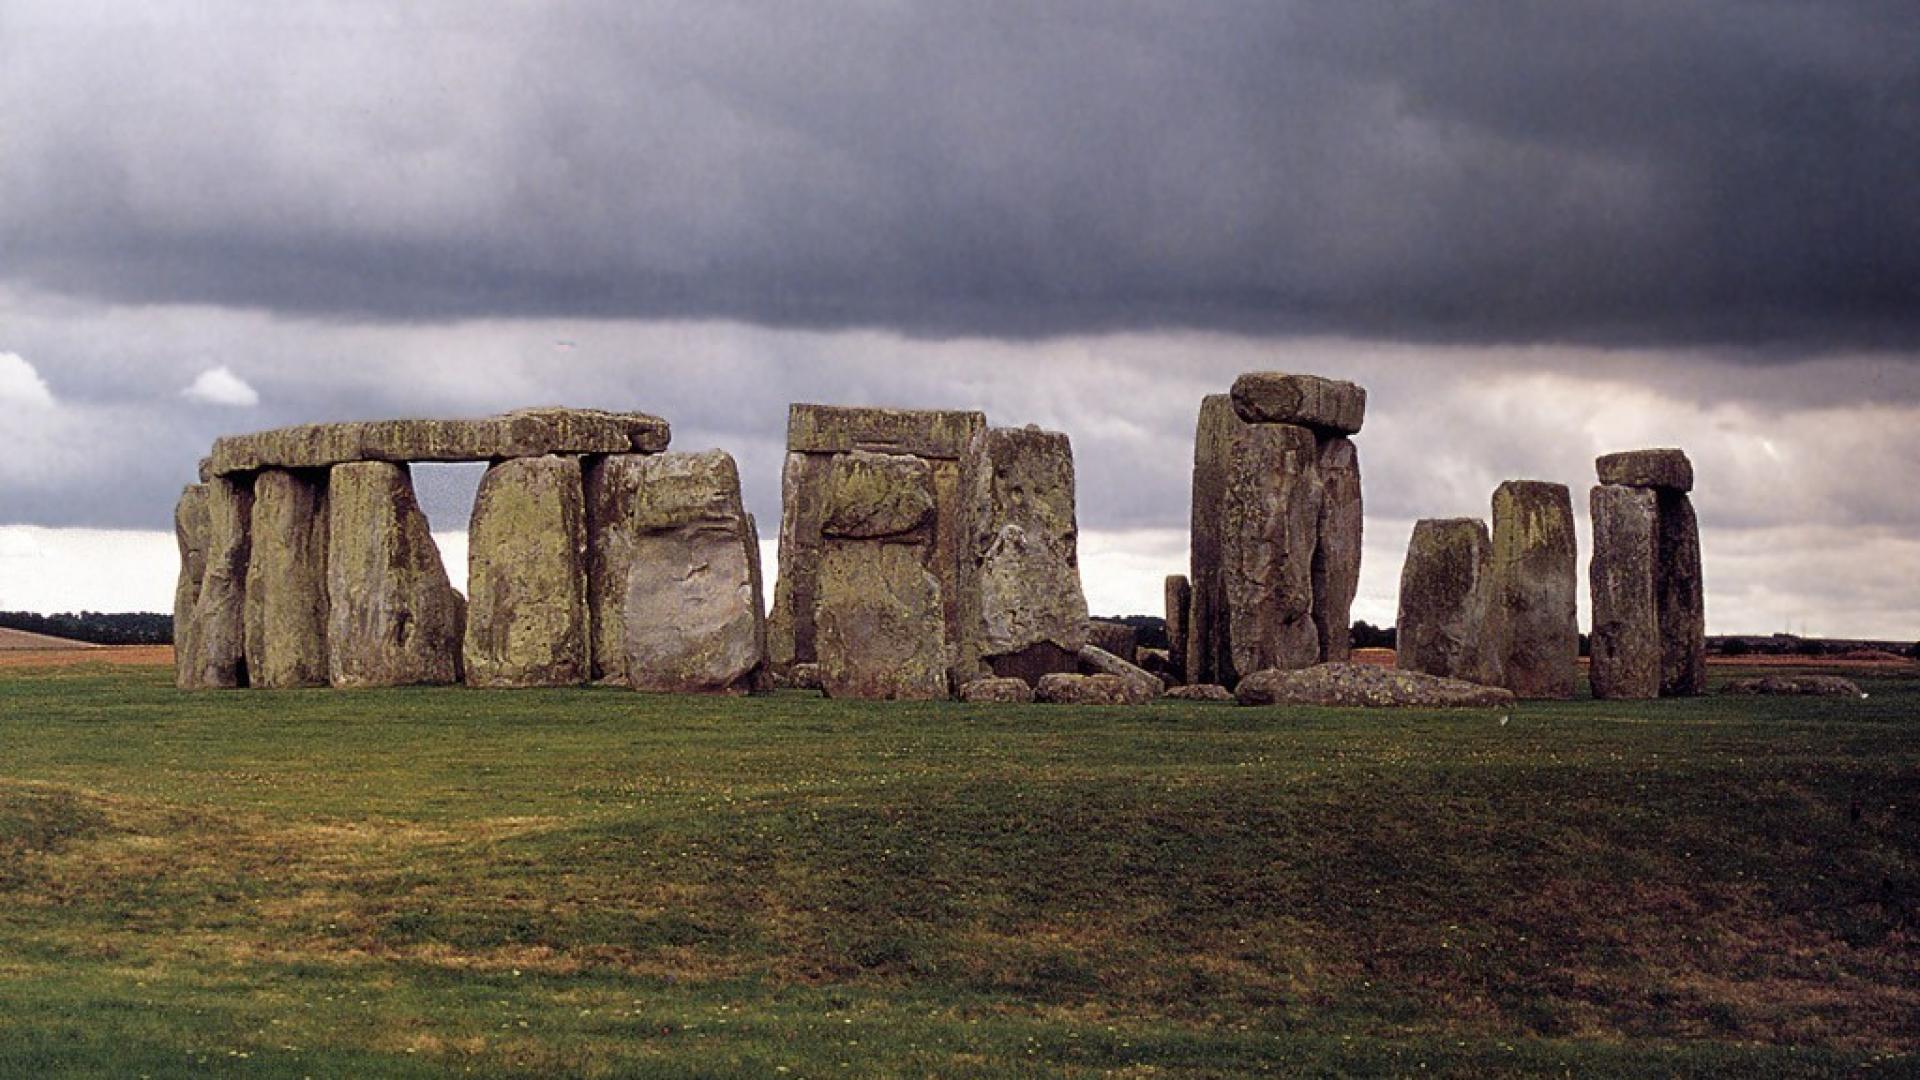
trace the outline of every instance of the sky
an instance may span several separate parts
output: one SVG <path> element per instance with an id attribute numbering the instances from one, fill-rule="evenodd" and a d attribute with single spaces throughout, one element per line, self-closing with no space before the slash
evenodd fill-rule
<path id="1" fill-rule="evenodd" d="M 1418 517 L 1483 516 L 1501 479 L 1565 482 L 1582 517 L 1598 453 L 1679 444 L 1696 460 L 1711 630 L 1920 639 L 1920 27 L 1907 0 L 1373 3 L 918 3 L 219 3 L 0 2 L 0 609 L 166 609 L 173 583 L 170 507 L 214 436 L 311 420 L 472 415 L 543 403 L 652 411 L 673 421 L 676 448 L 731 450 L 771 545 L 788 402 L 984 408 L 995 422 L 1064 429 L 1077 450 L 1085 584 L 1097 613 L 1157 612 L 1163 575 L 1184 570 L 1193 431 L 1200 400 L 1248 370 L 1299 370 L 1358 380 L 1371 394 L 1360 446 L 1369 520 L 1358 618 L 1391 623 L 1405 540 Z M 419 483 L 457 579 L 474 468 L 422 468 Z"/>

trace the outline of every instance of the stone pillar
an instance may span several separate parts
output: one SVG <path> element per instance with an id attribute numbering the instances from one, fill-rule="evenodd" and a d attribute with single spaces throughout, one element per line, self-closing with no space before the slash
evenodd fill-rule
<path id="1" fill-rule="evenodd" d="M 1522 699 L 1563 699 L 1573 697 L 1578 679 L 1577 546 L 1570 493 L 1565 485 L 1532 481 L 1511 481 L 1501 484 L 1493 496 L 1492 562 L 1495 596 L 1490 629 L 1499 634 L 1505 687 Z"/>
<path id="2" fill-rule="evenodd" d="M 184 687 L 203 689 L 246 687 L 248 683 L 245 655 L 245 599 L 253 496 L 251 475 L 237 474 L 213 478 L 205 485 L 208 520 L 206 567 L 194 609 Z"/>
<path id="3" fill-rule="evenodd" d="M 479 486 L 469 532 L 469 599 L 464 641 L 465 679 L 470 686 L 502 688 L 575 685 L 588 681 L 591 671 L 586 564 L 586 517 L 583 473 L 578 457 L 549 456 L 508 460 L 491 466 Z"/>
<path id="4" fill-rule="evenodd" d="M 837 456 L 828 478 L 822 529 L 824 541 L 816 589 L 816 645 L 823 689 L 830 698 L 941 700 L 949 695 L 949 656 L 941 579 L 928 568 L 939 557 L 934 470 L 918 457 L 857 452 Z"/>
<path id="5" fill-rule="evenodd" d="M 1323 500 L 1316 439 L 1308 428 L 1286 424 L 1244 425 L 1227 465 L 1221 553 L 1221 590 L 1226 617 L 1227 655 L 1217 664 L 1234 679 L 1268 668 L 1295 669 L 1313 665 L 1321 659 L 1320 634 L 1314 620 L 1313 567 Z"/>
<path id="6" fill-rule="evenodd" d="M 1696 514 L 1686 491 L 1665 490 L 1658 492 L 1659 528 L 1658 538 L 1659 566 L 1656 586 L 1662 645 L 1661 696 L 1695 696 L 1706 692 L 1704 592 L 1701 548 Z"/>
<path id="7" fill-rule="evenodd" d="M 1488 630 L 1496 597 L 1492 563 L 1492 544 L 1484 521 L 1463 518 L 1422 520 L 1415 523 L 1401 579 L 1397 623 L 1397 665 L 1400 669 L 1494 686 L 1503 685 L 1500 644 Z"/>
<path id="8" fill-rule="evenodd" d="M 334 466 L 328 480 L 328 646 L 330 683 L 336 687 L 362 687 L 458 683 L 466 604 L 450 586 L 427 520 L 418 505 L 407 466 L 383 462 L 356 462 Z"/>
<path id="9" fill-rule="evenodd" d="M 1323 487 L 1323 500 L 1318 526 L 1318 541 L 1312 564 L 1315 625 L 1320 644 L 1320 659 L 1325 662 L 1345 662 L 1351 656 L 1352 606 L 1358 589 L 1364 530 L 1361 476 L 1356 446 L 1344 435 L 1319 439 L 1318 465 Z"/>
<path id="10" fill-rule="evenodd" d="M 817 662 L 815 608 L 822 545 L 821 524 L 824 518 L 826 482 L 833 459 L 831 454 L 788 453 L 782 475 L 783 498 L 778 552 L 779 570 L 769 628 L 770 659 L 776 669 L 785 670 L 797 663 Z"/>
<path id="11" fill-rule="evenodd" d="M 1186 575 L 1170 575 L 1164 580 L 1165 618 L 1169 643 L 1169 665 L 1175 678 L 1182 683 L 1188 682 L 1188 628 L 1193 592 L 1190 580 Z"/>
<path id="12" fill-rule="evenodd" d="M 1614 485 L 1594 486 L 1590 499 L 1595 542 L 1589 571 L 1593 624 L 1590 651 L 1590 679 L 1594 696 L 1603 699 L 1651 699 L 1660 695 L 1662 652 L 1656 584 L 1658 576 L 1658 496 L 1650 490 Z"/>
<path id="13" fill-rule="evenodd" d="M 175 593 L 173 630 L 177 686 L 190 689 L 196 683 L 192 675 L 195 654 L 194 615 L 207 567 L 210 531 L 208 490 L 206 484 L 194 484 L 184 489 L 175 509 L 176 538 L 181 562 Z"/>
<path id="14" fill-rule="evenodd" d="M 1187 645 L 1188 683 L 1231 685 L 1226 612 L 1222 584 L 1222 563 L 1227 466 L 1233 452 L 1234 441 L 1242 425 L 1234 413 L 1232 401 L 1228 395 L 1210 395 L 1203 399 L 1198 423 L 1192 486 L 1190 565 L 1192 594 Z"/>
<path id="15" fill-rule="evenodd" d="M 254 485 L 251 556 L 248 570 L 245 612 L 245 647 L 250 686 L 277 689 L 327 685 L 328 677 L 326 635 L 328 603 L 326 578 L 328 533 L 325 472 L 266 469 L 257 475 Z"/>
<path id="16" fill-rule="evenodd" d="M 996 676 L 1020 677 L 1035 685 L 1043 674 L 1076 671 L 1076 652 L 1088 642 L 1088 610 L 1079 576 L 1074 464 L 1070 442 L 1065 434 L 1032 428 L 988 430 L 986 437 L 984 467 L 979 470 L 981 492 L 976 497 L 974 560 L 977 565 L 979 627 L 975 635 L 984 661 Z"/>
<path id="17" fill-rule="evenodd" d="M 1637 649 L 1645 647 L 1643 596 L 1649 596 L 1657 638 L 1654 681 L 1661 696 L 1691 696 L 1705 690 L 1705 642 L 1704 589 L 1697 519 L 1689 497 L 1695 477 L 1690 460 L 1680 449 L 1660 448 L 1605 455 L 1595 463 L 1602 487 L 1595 490 L 1596 530 L 1593 575 L 1596 584 L 1606 575 L 1617 593 L 1632 598 L 1628 607 L 1603 611 L 1595 584 L 1595 667 L 1601 667 L 1599 640 L 1603 624 L 1634 620 L 1633 629 L 1620 631 Z M 1649 696 L 1641 653 L 1634 651 L 1625 674 L 1616 670 L 1611 678 L 1595 675 L 1595 690 L 1598 696 Z M 1621 526 L 1603 550 L 1597 518 L 1603 497 L 1615 513 L 1627 513 L 1616 504 L 1632 503 L 1633 526 Z M 1651 534 L 1652 561 L 1641 569 L 1643 529 Z M 1602 489 L 1617 489 L 1645 493 L 1632 498 L 1622 495 L 1601 496 Z M 1631 582 L 1613 581 L 1629 571 L 1635 576 Z"/>

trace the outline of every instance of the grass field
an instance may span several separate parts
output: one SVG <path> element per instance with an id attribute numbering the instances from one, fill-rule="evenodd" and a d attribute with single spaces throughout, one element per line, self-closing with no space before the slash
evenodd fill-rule
<path id="1" fill-rule="evenodd" d="M 611 690 L 177 694 L 161 667 L 0 671 L 0 1076 L 1217 1076 L 1250 1074 L 1839 1076 L 1920 1074 L 1920 678 L 1867 677 L 1870 700 L 1527 704 L 1508 713 L 1387 714 L 1178 705 L 1131 709 L 862 705 L 791 694 L 735 702 L 658 698 Z"/>

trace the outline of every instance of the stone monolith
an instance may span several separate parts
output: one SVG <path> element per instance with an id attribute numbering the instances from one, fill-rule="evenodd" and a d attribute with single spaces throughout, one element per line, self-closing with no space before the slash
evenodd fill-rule
<path id="1" fill-rule="evenodd" d="M 1323 662 L 1347 661 L 1351 652 L 1352 605 L 1358 590 L 1364 534 L 1364 516 L 1361 477 L 1357 447 L 1346 437 L 1322 437 L 1318 444 L 1318 466 L 1323 492 L 1317 532 L 1318 540 L 1312 563 L 1313 619 Z"/>
<path id="2" fill-rule="evenodd" d="M 185 487 L 175 509 L 176 539 L 181 562 L 176 588 L 174 607 L 174 632 L 176 684 L 189 689 L 194 683 L 191 672 L 195 655 L 194 632 L 194 615 L 206 571 L 210 529 L 207 486 L 203 483 Z"/>
<path id="3" fill-rule="evenodd" d="M 1366 390 L 1354 383 L 1311 375 L 1274 372 L 1254 372 L 1241 375 L 1232 387 L 1231 400 L 1240 419 L 1252 424 L 1272 423 L 1305 426 L 1327 435 L 1345 436 L 1358 433 L 1363 425 L 1366 405 Z"/>
<path id="4" fill-rule="evenodd" d="M 245 659 L 245 599 L 253 497 L 250 477 L 214 477 L 206 484 L 208 523 L 206 564 L 188 638 L 190 657 L 185 686 L 203 689 L 237 688 L 249 685 Z"/>
<path id="5" fill-rule="evenodd" d="M 1304 667 L 1320 661 L 1321 641 L 1314 619 L 1313 567 L 1324 495 L 1315 437 L 1308 428 L 1286 424 L 1242 425 L 1226 469 L 1221 546 L 1221 592 L 1225 609 L 1228 655 L 1221 667 L 1232 677 L 1255 670 Z"/>
<path id="6" fill-rule="evenodd" d="M 1176 682 L 1184 683 L 1188 681 L 1188 627 L 1192 603 L 1193 589 L 1188 575 L 1167 575 L 1164 585 L 1165 624 L 1169 644 L 1168 659 L 1170 669 Z"/>
<path id="7" fill-rule="evenodd" d="M 546 456 L 510 459 L 490 466 L 478 489 L 469 532 L 469 593 L 464 645 L 464 668 L 467 684 L 478 687 L 505 688 L 573 685 L 588 681 L 591 673 L 586 564 L 586 518 L 583 474 L 579 458 Z"/>
<path id="8" fill-rule="evenodd" d="M 328 537 L 326 473 L 269 469 L 255 476 L 246 603 L 246 652 L 250 686 L 265 688 L 295 688 L 328 684 L 327 622 L 327 551 Z"/>
<path id="9" fill-rule="evenodd" d="M 1659 542 L 1658 494 L 1651 489 L 1601 484 L 1591 490 L 1591 507 L 1594 535 L 1590 572 L 1592 619 L 1590 678 L 1594 696 L 1604 699 L 1650 699 L 1660 696 L 1662 677 L 1662 650 L 1658 588 Z"/>
<path id="10" fill-rule="evenodd" d="M 1577 546 L 1570 492 L 1565 485 L 1533 481 L 1511 481 L 1501 484 L 1493 496 L 1492 565 L 1494 597 L 1489 630 L 1500 635 L 1502 684 L 1521 699 L 1564 699 L 1574 696 L 1578 677 Z"/>
<path id="11" fill-rule="evenodd" d="M 328 480 L 328 646 L 330 683 L 336 687 L 368 687 L 460 682 L 465 603 L 450 585 L 427 520 L 418 505 L 407 466 L 388 462 L 358 462 L 334 466 Z"/>
<path id="12" fill-rule="evenodd" d="M 1689 496 L 1680 490 L 1668 489 L 1657 492 L 1659 562 L 1655 588 L 1661 638 L 1661 696 L 1694 696 L 1706 692 L 1704 592 L 1701 549 L 1697 518 Z"/>
<path id="13" fill-rule="evenodd" d="M 979 473 L 985 492 L 978 497 L 975 549 L 980 593 L 978 641 L 983 660 L 997 675 L 1022 677 L 1033 683 L 1047 671 L 1072 671 L 1071 655 L 1088 641 L 1088 610 L 1079 575 L 1074 462 L 1070 442 L 1064 434 L 1032 428 L 990 429 L 985 436 L 985 466 Z"/>
<path id="14" fill-rule="evenodd" d="M 855 451 L 834 458 L 823 487 L 822 546 L 814 592 L 815 645 L 824 692 L 831 698 L 940 700 L 950 695 L 948 625 L 942 580 L 928 565 L 940 558 L 934 469 L 920 457 Z"/>
<path id="15" fill-rule="evenodd" d="M 1401 577 L 1397 624 L 1398 665 L 1399 669 L 1493 686 L 1503 684 L 1498 634 L 1489 630 L 1496 593 L 1493 580 L 1490 536 L 1483 520 L 1461 519 L 1425 519 L 1415 523 Z"/>

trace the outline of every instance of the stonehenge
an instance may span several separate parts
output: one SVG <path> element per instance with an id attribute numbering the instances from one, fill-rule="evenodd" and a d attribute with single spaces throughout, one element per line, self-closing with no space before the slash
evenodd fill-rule
<path id="1" fill-rule="evenodd" d="M 1691 462 L 1680 449 L 1662 448 L 1605 455 L 1595 463 L 1600 482 L 1590 493 L 1595 538 L 1590 570 L 1593 617 L 1591 680 L 1596 697 L 1618 699 L 1693 696 L 1705 691 L 1705 640 L 1704 585 L 1697 519 L 1689 497 L 1695 480 Z"/>

